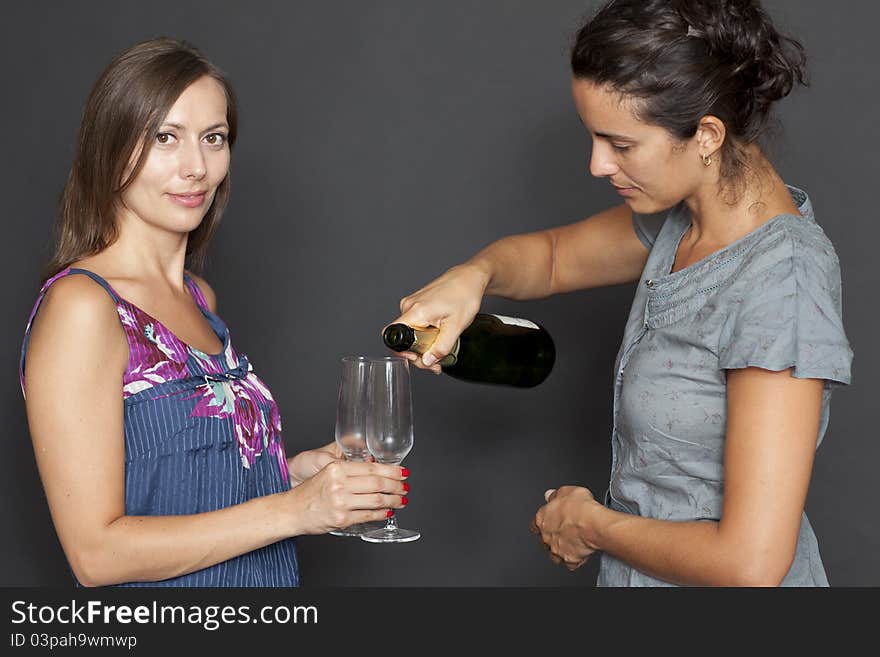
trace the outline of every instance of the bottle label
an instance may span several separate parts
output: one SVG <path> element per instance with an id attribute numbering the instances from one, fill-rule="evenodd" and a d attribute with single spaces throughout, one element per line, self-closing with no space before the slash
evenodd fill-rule
<path id="1" fill-rule="evenodd" d="M 539 329 L 540 327 L 534 323 L 528 320 L 501 315 L 493 314 L 493 316 L 500 320 L 503 323 L 507 325 L 519 326 L 534 329 Z"/>

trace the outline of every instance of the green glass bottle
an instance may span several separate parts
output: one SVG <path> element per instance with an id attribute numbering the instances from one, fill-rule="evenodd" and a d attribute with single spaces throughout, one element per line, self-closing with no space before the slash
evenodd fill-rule
<path id="1" fill-rule="evenodd" d="M 555 346 L 549 333 L 542 327 L 528 320 L 500 315 L 479 313 L 471 324 L 462 333 L 450 354 L 440 361 L 443 373 L 465 381 L 529 388 L 542 383 L 550 373 L 555 361 Z M 411 327 L 405 324 L 397 323 L 388 326 L 383 332 L 384 343 L 391 349 L 398 352 L 409 351 L 423 355 L 434 342 L 439 331 L 436 327 Z"/>

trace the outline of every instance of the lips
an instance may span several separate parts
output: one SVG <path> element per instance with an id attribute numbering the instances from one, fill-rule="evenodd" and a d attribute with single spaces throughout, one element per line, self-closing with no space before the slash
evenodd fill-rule
<path id="1" fill-rule="evenodd" d="M 169 197 L 176 203 L 185 207 L 192 208 L 201 206 L 205 200 L 207 192 L 205 189 L 192 192 L 176 193 L 169 193 Z"/>
<path id="2" fill-rule="evenodd" d="M 623 187 L 615 185 L 612 182 L 612 185 L 615 189 L 618 194 L 625 197 L 629 197 L 633 196 L 636 191 L 639 191 L 638 188 L 630 187 Z"/>

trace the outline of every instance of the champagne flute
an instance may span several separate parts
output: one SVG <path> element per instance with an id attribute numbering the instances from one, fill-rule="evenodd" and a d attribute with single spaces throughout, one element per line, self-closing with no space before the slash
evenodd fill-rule
<path id="1" fill-rule="evenodd" d="M 370 362 L 370 380 L 368 388 L 368 407 L 366 427 L 366 444 L 369 451 L 377 462 L 385 464 L 400 464 L 413 447 L 413 424 L 409 361 L 400 357 L 387 357 Z M 383 528 L 361 534 L 361 539 L 368 542 L 387 543 L 410 542 L 420 538 L 420 532 L 398 528 L 396 518 L 392 511 Z"/>
<path id="2" fill-rule="evenodd" d="M 365 441 L 367 408 L 368 401 L 367 397 L 370 369 L 370 359 L 362 356 L 347 356 L 341 359 L 342 368 L 337 400 L 335 434 L 335 441 L 348 461 L 369 461 L 370 455 Z M 359 523 L 348 527 L 328 532 L 336 536 L 360 536 L 363 532 L 377 528 L 378 523 Z"/>

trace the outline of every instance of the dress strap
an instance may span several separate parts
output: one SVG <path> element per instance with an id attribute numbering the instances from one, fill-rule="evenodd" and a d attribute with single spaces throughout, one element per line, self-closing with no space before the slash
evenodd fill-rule
<path id="1" fill-rule="evenodd" d="M 91 271 L 79 268 L 68 268 L 67 273 L 73 274 L 78 273 L 86 275 L 104 288 L 117 304 L 123 299 L 103 277 Z"/>
<path id="2" fill-rule="evenodd" d="M 211 312 L 206 299 L 198 285 L 192 277 L 184 270 L 184 280 L 197 305 L 203 310 L 206 311 Z"/>
<path id="3" fill-rule="evenodd" d="M 25 395 L 24 382 L 24 378 L 25 358 L 33 321 L 36 314 L 48 290 L 54 282 L 62 278 L 71 274 L 83 274 L 88 276 L 104 288 L 113 299 L 118 306 L 121 298 L 108 282 L 100 276 L 90 271 L 84 269 L 68 267 L 53 276 L 46 281 L 41 288 L 36 301 L 29 316 L 24 336 L 21 350 L 19 371 L 22 394 Z"/>

